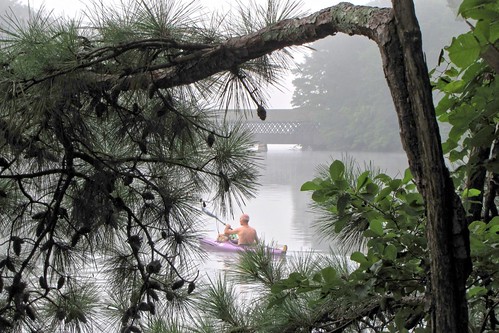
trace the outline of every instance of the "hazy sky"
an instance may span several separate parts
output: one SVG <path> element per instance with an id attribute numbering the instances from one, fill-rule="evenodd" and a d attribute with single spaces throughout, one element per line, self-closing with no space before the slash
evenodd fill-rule
<path id="1" fill-rule="evenodd" d="M 57 11 L 66 13 L 67 14 L 72 14 L 85 7 L 85 3 L 92 2 L 88 0 L 19 0 L 19 2 L 30 5 L 37 8 L 44 4 L 47 9 L 57 9 Z M 356 4 L 366 4 L 369 0 L 302 0 L 305 9 L 313 10 L 313 11 L 337 4 L 338 3 L 344 1 Z M 235 4 L 236 0 L 198 0 L 195 2 L 207 7 L 214 7 L 222 5 L 231 4 L 229 3 Z M 116 1 L 114 0 L 102 0 L 105 3 Z M 264 4 L 266 0 L 255 0 Z M 242 0 L 243 4 L 246 1 Z M 96 1 L 98 2 L 102 1 L 98 0 Z M 190 0 L 186 0 L 188 3 Z"/>
<path id="2" fill-rule="evenodd" d="M 37 8 L 44 4 L 46 11 L 54 10 L 54 14 L 59 14 L 67 16 L 74 16 L 80 11 L 86 8 L 85 3 L 89 3 L 89 1 L 81 0 L 18 0 L 24 4 L 28 4 L 32 7 Z M 293 88 L 292 83 L 293 77 L 290 75 L 283 79 L 281 89 L 269 88 L 268 96 L 271 96 L 268 104 L 270 108 L 291 108 L 291 100 L 293 92 Z M 344 1 L 359 5 L 366 4 L 370 0 L 302 0 L 304 5 L 303 9 L 311 12 L 334 5 L 340 2 Z M 234 0 L 199 0 L 196 2 L 207 8 L 213 8 L 218 6 L 222 6 L 226 7 L 237 2 Z M 100 1 L 112 3 L 115 0 L 96 0 Z M 257 0 L 257 2 L 265 3 L 266 0 Z"/>

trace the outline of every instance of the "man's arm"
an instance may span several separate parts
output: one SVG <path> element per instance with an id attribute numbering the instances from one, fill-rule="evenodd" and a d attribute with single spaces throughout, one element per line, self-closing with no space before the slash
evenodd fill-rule
<path id="1" fill-rule="evenodd" d="M 238 229 L 233 230 L 233 228 L 232 230 L 230 224 L 226 224 L 224 231 L 224 234 L 228 235 L 232 234 L 236 234 L 238 233 Z"/>

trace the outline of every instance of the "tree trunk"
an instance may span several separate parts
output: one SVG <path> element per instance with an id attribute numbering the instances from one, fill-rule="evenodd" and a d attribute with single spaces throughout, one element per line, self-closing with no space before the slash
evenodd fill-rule
<path id="1" fill-rule="evenodd" d="M 395 23 L 381 35 L 378 41 L 383 60 L 385 74 L 392 94 L 398 116 L 403 146 L 409 157 L 409 164 L 415 178 L 419 190 L 425 199 L 427 218 L 427 236 L 431 262 L 432 311 L 432 332 L 468 332 L 468 315 L 465 289 L 466 281 L 471 269 L 468 228 L 462 203 L 456 193 L 444 161 L 432 97 L 428 71 L 423 55 L 420 30 L 415 15 L 412 0 L 393 0 Z"/>

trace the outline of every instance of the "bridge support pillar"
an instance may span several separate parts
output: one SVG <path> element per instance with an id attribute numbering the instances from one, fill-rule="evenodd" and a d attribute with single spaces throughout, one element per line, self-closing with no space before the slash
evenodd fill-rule
<path id="1" fill-rule="evenodd" d="M 257 149 L 258 152 L 267 152 L 268 150 L 267 144 L 265 144 L 259 143 Z"/>

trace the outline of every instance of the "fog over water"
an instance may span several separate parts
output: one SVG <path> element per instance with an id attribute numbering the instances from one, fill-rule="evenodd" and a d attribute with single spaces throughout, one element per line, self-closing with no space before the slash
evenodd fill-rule
<path id="1" fill-rule="evenodd" d="M 225 221 L 233 225 L 238 225 L 239 214 L 243 212 L 250 214 L 250 224 L 258 230 L 259 236 L 269 242 L 274 241 L 280 244 L 287 244 L 290 251 L 317 250 L 327 250 L 330 244 L 320 243 L 312 227 L 314 216 L 309 208 L 311 192 L 300 192 L 301 185 L 317 176 L 318 165 L 328 165 L 335 159 L 342 160 L 345 156 L 356 160 L 361 167 L 370 162 L 391 177 L 401 177 L 408 166 L 406 155 L 402 153 L 368 153 L 358 152 L 350 153 L 319 151 L 311 151 L 296 149 L 291 145 L 269 145 L 269 151 L 259 153 L 263 167 L 260 180 L 261 186 L 256 197 L 248 201 L 241 211 L 237 211 L 233 221 Z M 216 236 L 218 227 L 220 232 L 224 227 L 213 219 L 211 230 L 207 230 L 207 236 Z M 207 220 L 208 227 L 211 222 Z"/>

